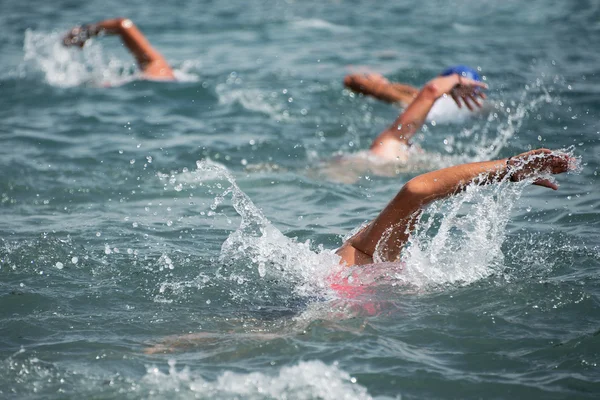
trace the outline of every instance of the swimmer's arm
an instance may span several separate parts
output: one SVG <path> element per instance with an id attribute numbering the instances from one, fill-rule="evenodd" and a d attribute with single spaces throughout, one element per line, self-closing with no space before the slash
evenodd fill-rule
<path id="1" fill-rule="evenodd" d="M 384 78 L 374 80 L 367 74 L 351 74 L 344 77 L 344 85 L 349 89 L 355 92 L 371 96 L 383 101 L 391 103 L 399 102 L 405 106 L 411 103 L 416 96 L 419 90 L 413 86 L 396 83 L 391 83 Z"/>
<path id="2" fill-rule="evenodd" d="M 462 191 L 471 183 L 488 184 L 508 178 L 512 181 L 519 181 L 543 173 L 559 174 L 568 171 L 573 166 L 573 158 L 563 153 L 556 153 L 546 149 L 538 149 L 507 159 L 465 164 L 442 169 L 417 176 L 405 184 L 400 191 L 368 227 L 346 241 L 338 253 L 348 265 L 361 264 L 349 256 L 355 248 L 360 254 L 372 257 L 381 238 L 385 235 L 389 235 L 386 245 L 380 251 L 383 259 L 392 261 L 397 259 L 413 228 L 415 220 L 423 208 L 436 200 L 442 199 Z M 557 190 L 557 185 L 547 179 L 537 179 L 534 184 Z"/>
<path id="3" fill-rule="evenodd" d="M 124 43 L 134 56 L 140 68 L 143 72 L 152 77 L 165 78 L 173 78 L 174 75 L 165 58 L 158 51 L 154 49 L 146 38 L 130 19 L 124 18 L 117 18 L 101 21 L 97 23 L 74 28 L 63 38 L 63 43 L 67 46 L 83 46 L 86 40 L 103 33 L 108 34 L 119 35 L 122 39 Z"/>
<path id="4" fill-rule="evenodd" d="M 407 145 L 414 134 L 420 129 L 433 105 L 437 99 L 447 93 L 450 93 L 460 107 L 463 101 L 467 107 L 472 110 L 474 105 L 481 107 L 479 99 L 486 98 L 481 89 L 487 89 L 487 85 L 481 82 L 462 77 L 457 74 L 446 76 L 440 76 L 433 79 L 426 84 L 419 92 L 414 100 L 394 122 L 394 123 L 381 133 L 378 136 L 373 142 L 370 149 L 373 153 L 382 155 L 388 150 L 388 146 L 394 143 L 401 143 Z"/>

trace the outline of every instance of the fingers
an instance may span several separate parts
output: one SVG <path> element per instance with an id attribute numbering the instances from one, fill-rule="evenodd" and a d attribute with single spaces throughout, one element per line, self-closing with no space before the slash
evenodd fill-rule
<path id="1" fill-rule="evenodd" d="M 536 179 L 533 183 L 533 185 L 536 185 L 549 188 L 553 190 L 558 190 L 558 185 L 550 180 L 549 179 L 545 179 L 539 178 L 540 179 Z"/>
<path id="2" fill-rule="evenodd" d="M 488 86 L 486 83 L 468 78 L 464 77 L 461 77 L 460 81 L 460 85 L 463 86 L 468 86 L 480 88 L 488 90 Z"/>
<path id="3" fill-rule="evenodd" d="M 488 87 L 485 83 L 459 76 L 459 83 L 450 93 L 455 102 L 460 108 L 463 101 L 465 105 L 470 111 L 474 111 L 477 108 L 482 108 L 482 102 L 480 101 L 487 98 L 486 94 L 480 89 L 487 89 Z"/>
<path id="4" fill-rule="evenodd" d="M 463 94 L 462 99 L 466 106 L 470 111 L 474 111 L 474 109 L 471 103 L 470 102 L 470 96 L 468 95 L 464 95 Z"/>
<path id="5" fill-rule="evenodd" d="M 459 98 L 454 90 L 453 89 L 450 93 L 451 96 L 454 101 L 457 105 L 459 109 L 463 107 L 462 106 L 461 102 Z"/>
<path id="6" fill-rule="evenodd" d="M 63 38 L 63 45 L 67 47 L 78 46 L 82 48 L 86 40 L 82 26 L 76 26 L 69 31 Z"/>
<path id="7" fill-rule="evenodd" d="M 472 93 L 471 92 L 468 96 L 469 99 L 479 108 L 483 107 L 482 106 L 482 105 L 477 98 L 476 94 Z"/>

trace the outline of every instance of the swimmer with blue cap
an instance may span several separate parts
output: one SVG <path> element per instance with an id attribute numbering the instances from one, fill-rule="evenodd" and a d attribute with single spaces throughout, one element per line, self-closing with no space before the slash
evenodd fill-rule
<path id="1" fill-rule="evenodd" d="M 368 154 L 374 156 L 381 161 L 406 163 L 410 156 L 411 138 L 419 131 L 436 101 L 442 97 L 450 96 L 460 109 L 463 105 L 471 111 L 482 107 L 482 102 L 486 97 L 484 91 L 487 87 L 476 71 L 463 65 L 446 68 L 442 73 L 428 82 L 420 90 L 408 85 L 391 83 L 381 75 L 375 74 L 351 75 L 346 77 L 344 81 L 345 85 L 353 90 L 390 102 L 400 102 L 406 104 L 406 108 L 392 124 L 378 135 L 371 145 Z"/>
<path id="2" fill-rule="evenodd" d="M 443 96 L 450 96 L 460 109 L 464 105 L 471 111 L 482 107 L 482 102 L 486 97 L 484 90 L 488 87 L 485 83 L 473 78 L 479 78 L 479 75 L 462 67 L 453 67 L 446 70 L 440 75 L 427 82 L 414 96 L 407 107 L 392 124 L 380 133 L 370 146 L 369 153 L 381 160 L 392 162 L 406 162 L 410 154 L 411 138 L 419 131 L 436 101 Z"/>
<path id="3" fill-rule="evenodd" d="M 63 38 L 63 45 L 67 47 L 76 47 L 83 48 L 86 42 L 93 37 L 101 35 L 119 35 L 124 43 L 134 56 L 145 78 L 156 80 L 175 80 L 175 76 L 173 71 L 164 57 L 158 51 L 154 49 L 146 38 L 130 19 L 126 18 L 115 18 L 98 22 L 93 24 L 89 24 L 72 28 Z"/>
<path id="4" fill-rule="evenodd" d="M 391 82 L 380 74 L 374 73 L 365 73 L 363 74 L 353 74 L 347 75 L 344 79 L 344 85 L 349 89 L 355 92 L 374 97 L 380 100 L 390 103 L 399 103 L 405 108 L 412 102 L 419 92 L 418 88 L 407 84 Z M 465 65 L 457 65 L 446 68 L 439 76 L 447 76 L 457 74 L 460 76 L 481 82 L 481 77 L 475 69 Z"/>

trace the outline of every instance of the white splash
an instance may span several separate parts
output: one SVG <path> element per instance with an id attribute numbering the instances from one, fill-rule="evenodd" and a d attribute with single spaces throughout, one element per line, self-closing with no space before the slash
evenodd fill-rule
<path id="1" fill-rule="evenodd" d="M 71 87 L 83 85 L 100 86 L 119 86 L 137 80 L 144 79 L 135 62 L 133 56 L 125 61 L 113 56 L 107 56 L 99 39 L 90 39 L 82 49 L 67 48 L 62 45 L 62 33 L 56 32 L 38 32 L 27 28 L 24 39 L 24 63 L 21 74 L 26 73 L 28 69 L 43 73 L 46 82 L 52 86 L 63 87 Z M 173 69 L 178 82 L 194 82 L 199 80 L 197 73 L 199 62 L 195 61 L 186 61 L 178 68 Z"/>
<path id="2" fill-rule="evenodd" d="M 237 88 L 229 84 L 220 83 L 215 87 L 220 104 L 224 104 L 229 105 L 237 103 L 247 110 L 259 112 L 267 115 L 273 118 L 287 118 L 288 116 L 283 107 L 283 103 L 276 92 L 267 93 L 258 89 Z"/>
<path id="3" fill-rule="evenodd" d="M 347 32 L 351 31 L 351 28 L 347 26 L 339 25 L 332 23 L 328 21 L 316 18 L 309 19 L 300 19 L 293 22 L 292 27 L 300 29 L 305 29 L 324 30 L 332 32 Z"/>
<path id="4" fill-rule="evenodd" d="M 232 195 L 232 205 L 241 217 L 240 227 L 228 237 L 222 246 L 220 258 L 222 262 L 239 262 L 248 263 L 256 268 L 260 278 L 275 278 L 294 284 L 293 290 L 297 295 L 308 296 L 317 296 L 319 292 L 327 288 L 326 277 L 331 268 L 339 265 L 339 257 L 334 254 L 320 247 L 318 253 L 312 250 L 310 242 L 300 243 L 283 235 L 278 229 L 274 227 L 262 213 L 238 187 L 235 180 L 227 170 L 221 170 L 224 178 L 230 183 L 221 196 Z M 217 165 L 198 162 L 198 170 L 213 174 Z"/>
<path id="5" fill-rule="evenodd" d="M 302 400 L 315 399 L 332 400 L 345 399 L 362 400 L 372 399 L 365 388 L 346 372 L 339 368 L 337 364 L 327 365 L 320 361 L 301 361 L 296 365 L 282 367 L 273 374 L 259 372 L 241 373 L 226 371 L 219 375 L 215 381 L 208 381 L 198 374 L 191 372 L 189 368 L 185 367 L 178 371 L 174 361 L 169 361 L 169 370 L 165 373 L 156 367 L 148 368 L 146 374 L 142 380 L 143 384 L 150 386 L 151 394 L 166 395 L 187 398 L 195 395 L 204 398 L 278 399 L 285 398 Z"/>
<path id="6" fill-rule="evenodd" d="M 62 45 L 62 35 L 56 32 L 52 33 L 38 32 L 29 29 L 25 31 L 24 48 L 24 59 L 26 67 L 30 66 L 42 72 L 47 83 L 53 86 L 64 87 L 71 87 L 86 84 L 102 86 L 110 86 L 121 85 L 132 80 L 139 78 L 139 73 L 135 73 L 133 58 L 128 64 L 116 59 L 105 60 L 101 44 L 91 41 L 82 49 L 69 49 Z"/>
<path id="7" fill-rule="evenodd" d="M 469 128 L 463 129 L 452 147 L 452 152 L 456 154 L 472 154 L 469 158 L 463 161 L 483 161 L 497 158 L 503 149 L 519 130 L 527 117 L 538 109 L 544 104 L 548 104 L 559 100 L 550 95 L 543 81 L 539 79 L 533 84 L 526 85 L 519 100 L 507 102 L 499 101 L 492 103 L 488 102 L 492 107 L 483 125 L 476 124 Z M 531 99 L 529 93 L 534 90 L 542 92 Z"/>
<path id="8" fill-rule="evenodd" d="M 218 216 L 219 207 L 231 196 L 231 204 L 241 218 L 239 228 L 230 234 L 223 244 L 219 258 L 222 264 L 236 265 L 226 278 L 241 284 L 258 280 L 273 279 L 290 287 L 295 295 L 310 297 L 316 297 L 329 290 L 326 279 L 331 268 L 339 266 L 339 257 L 331 251 L 318 246 L 316 250 L 312 248 L 310 241 L 301 243 L 287 237 L 269 222 L 263 214 L 237 185 L 235 179 L 223 165 L 209 160 L 197 161 L 197 170 L 180 173 L 159 174 L 159 178 L 178 191 L 188 188 L 202 187 L 214 196 L 208 216 Z"/>

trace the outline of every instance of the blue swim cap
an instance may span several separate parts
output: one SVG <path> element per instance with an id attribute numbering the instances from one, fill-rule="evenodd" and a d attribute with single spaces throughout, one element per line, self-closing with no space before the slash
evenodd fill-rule
<path id="1" fill-rule="evenodd" d="M 448 76 L 456 73 L 464 77 L 472 79 L 477 81 L 481 81 L 481 78 L 477 72 L 473 69 L 467 66 L 463 65 L 456 65 L 458 66 L 453 66 L 446 69 L 439 76 Z"/>

